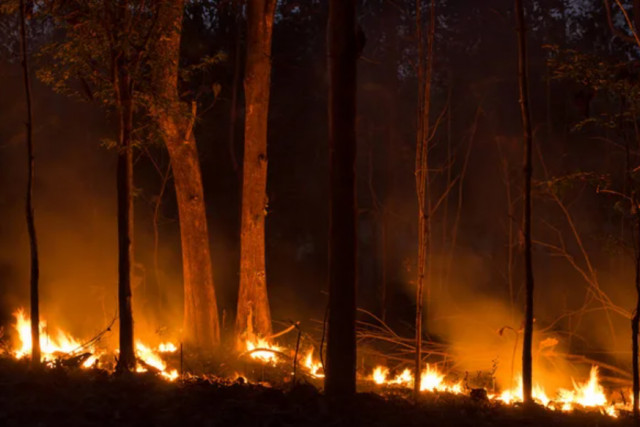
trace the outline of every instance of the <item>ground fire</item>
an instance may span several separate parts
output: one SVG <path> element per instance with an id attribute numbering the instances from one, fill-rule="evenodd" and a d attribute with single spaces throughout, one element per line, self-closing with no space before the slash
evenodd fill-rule
<path id="1" fill-rule="evenodd" d="M 539 384 L 534 385 L 533 397 L 537 403 L 551 410 L 568 412 L 578 409 L 592 409 L 612 417 L 618 417 L 621 412 L 629 412 L 632 407 L 632 397 L 629 389 L 607 393 L 600 383 L 597 366 L 592 366 L 588 379 L 583 381 L 571 379 L 574 388 L 550 390 Z M 117 352 L 100 349 L 94 344 L 87 345 L 59 329 L 53 329 L 56 333 L 50 333 L 46 321 L 42 320 L 40 324 L 41 330 L 42 356 L 46 364 L 52 367 L 61 364 L 72 364 L 83 369 L 100 369 L 113 370 L 113 362 L 102 363 L 109 357 L 117 357 Z M 164 358 L 169 355 L 175 355 L 178 350 L 176 343 L 164 342 L 153 348 L 137 340 L 136 345 L 136 356 L 138 360 L 137 372 L 151 372 L 168 381 L 177 381 L 180 377 L 178 370 L 169 367 Z M 400 389 L 411 390 L 414 386 L 414 377 L 411 369 L 405 368 L 392 375 L 390 368 L 378 364 L 370 373 L 359 373 L 360 382 L 373 384 L 377 392 L 382 393 Z M 457 395 L 470 395 L 472 391 L 462 380 L 449 380 L 446 373 L 439 370 L 437 366 L 427 364 L 421 374 L 420 391 L 427 393 L 449 393 Z M 279 365 L 290 366 L 289 359 L 296 356 L 292 349 L 276 345 L 265 339 L 255 338 L 246 342 L 246 355 L 257 362 L 273 366 Z M 16 338 L 10 354 L 17 359 L 28 357 L 31 351 L 30 320 L 21 308 L 14 312 L 15 321 L 12 325 Z M 518 377 L 517 383 L 511 388 L 494 393 L 494 390 L 485 390 L 487 399 L 509 405 L 522 403 L 522 378 Z M 314 347 L 298 355 L 300 366 L 312 379 L 322 379 L 324 375 L 321 361 L 314 359 Z M 241 377 L 247 382 L 247 374 L 235 373 L 233 380 Z"/>

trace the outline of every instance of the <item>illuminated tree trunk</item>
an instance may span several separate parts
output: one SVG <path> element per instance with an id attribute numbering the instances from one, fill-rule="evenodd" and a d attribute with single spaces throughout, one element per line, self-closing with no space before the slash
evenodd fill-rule
<path id="1" fill-rule="evenodd" d="M 636 257 L 635 285 L 636 293 L 636 305 L 632 321 L 632 353 L 633 387 L 633 414 L 637 421 L 640 415 L 639 407 L 640 391 L 639 352 L 638 336 L 640 332 L 640 213 L 636 213 L 636 245 L 635 243 Z M 637 212 L 639 206 L 635 196 L 632 198 Z"/>
<path id="2" fill-rule="evenodd" d="M 28 46 L 26 32 L 25 4 L 24 0 L 20 0 L 19 6 L 20 20 L 20 30 L 22 63 L 27 111 L 26 130 L 28 173 L 26 197 L 26 217 L 30 247 L 30 308 L 32 348 L 31 361 L 34 366 L 39 366 L 41 362 L 41 355 L 39 325 L 39 264 L 37 238 L 35 229 L 34 210 L 32 201 L 33 197 L 34 165 L 34 154 L 32 134 L 32 120 L 31 89 L 27 51 Z"/>
<path id="3" fill-rule="evenodd" d="M 531 217 L 532 143 L 532 135 L 529 106 L 525 22 L 522 0 L 515 0 L 515 11 L 517 23 L 518 41 L 518 61 L 520 104 L 523 130 L 524 152 L 524 166 L 523 223 L 524 245 L 525 281 L 526 293 L 522 367 L 523 389 L 523 399 L 525 404 L 532 404 L 532 346 L 533 324 L 533 302 L 534 281 L 532 260 Z"/>
<path id="4" fill-rule="evenodd" d="M 236 333 L 239 340 L 244 336 L 249 337 L 254 334 L 264 337 L 271 336 L 271 320 L 267 290 L 265 264 L 265 219 L 268 201 L 266 192 L 267 178 L 267 131 L 270 90 L 272 30 L 276 0 L 253 0 L 248 2 L 247 17 L 247 48 L 244 83 L 246 112 L 243 172 L 240 271 L 240 280 L 236 321 Z"/>
<path id="5" fill-rule="evenodd" d="M 185 103 L 180 100 L 178 89 L 178 80 L 180 45 L 184 5 L 183 1 L 167 1 L 160 10 L 158 21 L 162 38 L 157 41 L 156 50 L 163 53 L 160 61 L 153 73 L 154 83 L 158 102 L 151 108 L 163 136 L 170 158 L 176 192 L 181 234 L 184 292 L 184 322 L 183 337 L 186 344 L 191 345 L 194 349 L 209 352 L 219 343 L 220 336 L 217 303 L 214 286 L 203 187 L 197 148 L 193 130 L 195 115 L 195 103 L 190 111 Z"/>
<path id="6" fill-rule="evenodd" d="M 416 192 L 418 204 L 418 245 L 416 295 L 416 309 L 415 324 L 416 328 L 415 343 L 416 347 L 414 373 L 414 397 L 417 401 L 421 387 L 423 315 L 424 290 L 429 294 L 428 271 L 431 224 L 430 216 L 431 210 L 429 176 L 429 164 L 428 159 L 431 130 L 430 126 L 431 86 L 433 67 L 433 47 L 435 35 L 435 0 L 431 0 L 430 8 L 429 31 L 427 38 L 427 47 L 426 57 L 423 53 L 422 24 L 421 12 L 422 8 L 421 0 L 416 0 L 416 20 L 418 43 L 419 66 L 418 71 L 418 106 L 416 152 L 415 164 Z"/>
<path id="7" fill-rule="evenodd" d="M 355 330 L 356 292 L 356 202 L 355 179 L 356 141 L 356 87 L 358 50 L 356 32 L 356 0 L 329 0 L 328 38 L 329 96 L 330 201 L 329 270 L 329 312 L 325 388 L 327 395 L 335 397 L 352 397 L 355 391 L 356 353 Z"/>
<path id="8" fill-rule="evenodd" d="M 118 301 L 119 323 L 119 344 L 120 350 L 117 368 L 118 372 L 133 371 L 136 363 L 134 350 L 131 277 L 131 271 L 134 261 L 133 247 L 134 229 L 133 204 L 133 150 L 132 146 L 133 114 L 132 85 L 129 75 L 121 63 L 122 59 L 115 59 L 117 78 L 115 82 L 118 105 L 119 127 L 119 137 L 117 167 L 117 216 L 118 238 Z"/>

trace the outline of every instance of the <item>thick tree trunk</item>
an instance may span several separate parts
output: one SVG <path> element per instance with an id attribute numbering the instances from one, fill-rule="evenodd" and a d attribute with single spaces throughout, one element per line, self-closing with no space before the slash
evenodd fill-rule
<path id="1" fill-rule="evenodd" d="M 532 404 L 532 347 L 533 325 L 533 302 L 534 281 L 532 259 L 531 221 L 531 209 L 532 205 L 531 196 L 532 166 L 532 134 L 529 105 L 526 42 L 524 11 L 522 0 L 515 0 L 515 11 L 517 23 L 518 41 L 518 49 L 519 53 L 518 60 L 520 102 L 523 130 L 524 152 L 523 223 L 524 245 L 525 282 L 526 294 L 522 365 L 523 391 L 523 399 L 525 404 Z"/>
<path id="2" fill-rule="evenodd" d="M 122 372 L 134 370 L 136 363 L 134 347 L 131 278 L 131 272 L 134 261 L 133 246 L 134 219 L 133 214 L 133 151 L 132 142 L 133 120 L 133 105 L 131 84 L 129 75 L 119 66 L 117 84 L 119 119 L 119 139 L 117 169 L 117 202 L 118 246 L 118 306 L 120 331 L 119 336 L 120 353 L 116 370 Z"/>
<path id="3" fill-rule="evenodd" d="M 266 282 L 265 257 L 265 219 L 268 201 L 266 192 L 267 178 L 267 128 L 270 92 L 271 60 L 271 47 L 273 20 L 277 0 L 253 0 L 248 3 L 247 16 L 247 49 L 244 81 L 246 114 L 243 171 L 240 270 L 240 280 L 236 321 L 236 333 L 238 340 L 256 335 L 266 337 L 271 336 L 271 320 Z"/>
<path id="4" fill-rule="evenodd" d="M 325 388 L 327 394 L 334 397 L 352 397 L 355 392 L 356 354 L 355 329 L 356 291 L 356 253 L 357 249 L 356 224 L 355 162 L 356 158 L 356 87 L 358 50 L 356 32 L 356 0 L 330 0 L 328 28 L 329 103 L 330 194 L 329 278 L 329 312 Z"/>
<path id="5" fill-rule="evenodd" d="M 30 308 L 32 348 L 31 361 L 34 366 L 39 366 L 41 362 L 41 353 L 39 329 L 39 264 L 37 238 L 35 229 L 34 210 L 32 201 L 33 197 L 33 186 L 35 170 L 34 165 L 34 154 L 32 134 L 33 125 L 32 120 L 31 91 L 27 53 L 27 45 L 25 7 L 25 0 L 20 0 L 19 6 L 20 20 L 20 31 L 22 63 L 27 113 L 26 127 L 27 159 L 28 172 L 26 198 L 26 217 L 30 247 Z"/>
<path id="6" fill-rule="evenodd" d="M 197 350 L 209 352 L 218 344 L 220 336 L 217 304 L 213 279 L 208 230 L 201 173 L 195 138 L 193 134 L 194 108 L 189 112 L 185 103 L 180 100 L 178 89 L 179 60 L 183 13 L 185 4 L 184 0 L 166 1 L 161 9 L 158 19 L 159 32 L 164 36 L 159 39 L 155 48 L 164 54 L 153 73 L 153 81 L 158 99 L 152 111 L 162 135 L 170 157 L 176 192 L 181 234 L 184 290 L 184 327 L 183 338 L 186 344 Z"/>
<path id="7" fill-rule="evenodd" d="M 217 304 L 213 280 L 208 231 L 199 161 L 195 139 L 191 133 L 186 130 L 180 131 L 172 119 L 168 118 L 162 122 L 165 135 L 165 141 L 171 160 L 178 205 L 182 246 L 184 293 L 184 341 L 198 350 L 210 352 L 219 343 L 220 335 Z M 185 133 L 189 133 L 188 139 L 183 139 Z"/>

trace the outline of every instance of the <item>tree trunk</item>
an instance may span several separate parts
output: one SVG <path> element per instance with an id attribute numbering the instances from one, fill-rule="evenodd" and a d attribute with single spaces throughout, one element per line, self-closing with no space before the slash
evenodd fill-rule
<path id="1" fill-rule="evenodd" d="M 133 248 L 134 229 L 133 216 L 133 150 L 132 146 L 133 112 L 132 87 L 130 77 L 121 63 L 117 67 L 118 77 L 116 81 L 117 89 L 119 124 L 119 138 L 117 168 L 117 202 L 118 246 L 118 306 L 120 331 L 119 336 L 120 353 L 116 369 L 119 372 L 131 371 L 135 369 L 136 362 L 134 348 L 131 279 L 131 272 L 134 261 Z M 120 59 L 115 62 L 120 63 Z"/>
<path id="2" fill-rule="evenodd" d="M 234 18 L 233 27 L 233 31 L 235 35 L 233 48 L 234 52 L 234 71 L 232 85 L 232 93 L 230 107 L 230 117 L 228 135 L 229 152 L 234 172 L 237 172 L 240 179 L 240 169 L 236 155 L 236 131 L 238 112 L 238 97 L 242 64 L 241 56 L 242 48 L 242 32 L 240 24 L 242 17 L 243 0 L 233 0 L 233 7 Z"/>
<path id="3" fill-rule="evenodd" d="M 636 213 L 636 218 L 636 268 L 635 277 L 636 299 L 636 305 L 632 321 L 632 371 L 633 377 L 633 414 L 637 424 L 640 417 L 639 403 L 640 397 L 640 382 L 639 349 L 638 338 L 640 331 L 640 213 Z M 638 204 L 634 198 L 635 209 L 638 210 Z"/>
<path id="4" fill-rule="evenodd" d="M 423 55 L 422 24 L 421 12 L 422 8 L 421 0 L 416 0 L 416 24 L 417 28 L 419 64 L 418 77 L 418 107 L 416 153 L 415 166 L 416 190 L 418 205 L 418 245 L 416 295 L 416 309 L 415 324 L 416 328 L 415 343 L 416 347 L 414 373 L 414 399 L 418 400 L 421 384 L 423 313 L 424 289 L 429 295 L 429 285 L 428 280 L 430 276 L 427 269 L 429 263 L 431 222 L 430 217 L 431 212 L 428 155 L 431 130 L 430 126 L 431 86 L 433 67 L 433 48 L 435 32 L 435 0 L 431 0 L 430 8 L 429 31 L 427 38 L 427 49 L 426 56 Z"/>
<path id="5" fill-rule="evenodd" d="M 531 220 L 531 209 L 532 205 L 531 196 L 532 164 L 532 135 L 529 105 L 525 24 L 522 0 L 515 0 L 515 11 L 517 23 L 518 41 L 518 62 L 520 102 L 523 131 L 524 151 L 523 229 L 524 237 L 524 254 L 526 295 L 522 366 L 523 390 L 523 399 L 525 404 L 532 404 L 532 346 L 533 324 L 533 299 L 534 283 L 532 259 Z"/>
<path id="6" fill-rule="evenodd" d="M 266 192 L 267 178 L 267 130 L 270 92 L 272 27 L 277 0 L 253 0 L 248 3 L 247 16 L 247 48 L 244 83 L 246 111 L 243 174 L 240 270 L 240 280 L 236 321 L 236 335 L 239 340 L 257 335 L 268 338 L 271 334 L 271 319 L 267 291 L 265 261 L 265 219 L 268 201 Z"/>
<path id="7" fill-rule="evenodd" d="M 329 312 L 325 388 L 327 395 L 334 397 L 351 397 L 355 392 L 356 354 L 355 328 L 356 294 L 356 201 L 355 178 L 356 142 L 356 84 L 357 72 L 356 1 L 352 0 L 329 0 L 328 38 L 329 96 L 330 201 L 329 270 Z"/>
<path id="8" fill-rule="evenodd" d="M 35 229 L 34 210 L 32 201 L 33 197 L 34 167 L 34 154 L 32 134 L 33 125 L 32 120 L 31 91 L 27 53 L 28 47 L 26 32 L 25 1 L 20 0 L 19 6 L 20 20 L 20 29 L 22 64 L 27 112 L 26 129 L 27 155 L 28 175 L 26 197 L 26 217 L 30 247 L 30 308 L 32 348 L 31 361 L 34 366 L 39 366 L 41 362 L 41 353 L 39 327 L 39 264 L 37 238 Z"/>
<path id="9" fill-rule="evenodd" d="M 158 99 L 152 108 L 152 112 L 162 135 L 169 154 L 174 179 L 180 223 L 184 289 L 184 323 L 183 338 L 186 344 L 197 350 L 209 352 L 219 343 L 220 335 L 217 304 L 214 285 L 202 180 L 197 148 L 193 130 L 195 115 L 195 103 L 189 112 L 186 104 L 180 100 L 178 89 L 178 75 L 184 0 L 165 2 L 158 18 L 159 33 L 164 35 L 157 42 L 156 51 L 164 54 L 152 74 L 153 81 Z"/>

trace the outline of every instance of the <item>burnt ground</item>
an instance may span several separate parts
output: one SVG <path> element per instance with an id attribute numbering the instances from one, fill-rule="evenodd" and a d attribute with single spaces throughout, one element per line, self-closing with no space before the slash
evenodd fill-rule
<path id="1" fill-rule="evenodd" d="M 428 394 L 418 406 L 401 397 L 362 393 L 352 402 L 330 402 L 311 385 L 300 385 L 290 390 L 283 390 L 238 382 L 203 380 L 190 380 L 179 383 L 169 383 L 150 374 L 138 374 L 131 377 L 115 377 L 104 371 L 88 370 L 47 369 L 43 371 L 31 371 L 26 363 L 0 358 L 0 426 L 266 426 L 514 426 L 600 426 L 630 426 L 634 423 L 627 417 L 617 420 L 592 412 L 580 412 L 564 414 L 538 408 L 526 413 L 522 408 L 511 407 L 467 397 L 444 394 Z"/>

